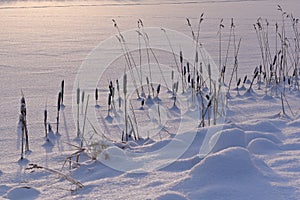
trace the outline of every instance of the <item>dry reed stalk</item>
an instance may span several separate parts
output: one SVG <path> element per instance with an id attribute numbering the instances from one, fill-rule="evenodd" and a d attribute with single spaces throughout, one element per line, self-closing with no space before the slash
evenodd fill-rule
<path id="1" fill-rule="evenodd" d="M 87 97 L 86 107 L 85 110 L 84 119 L 82 131 L 81 139 L 81 143 L 80 147 L 82 148 L 83 145 L 84 135 L 85 126 L 87 117 L 87 113 L 89 100 L 89 94 Z"/>
<path id="2" fill-rule="evenodd" d="M 60 91 L 58 95 L 57 108 L 57 117 L 56 118 L 57 120 L 56 133 L 58 133 L 59 125 L 59 117 L 61 105 L 61 93 Z"/>
<path id="3" fill-rule="evenodd" d="M 124 118 L 125 122 L 125 130 L 126 140 L 128 140 L 128 127 L 127 112 L 127 75 L 128 74 L 124 73 L 123 78 L 123 85 L 124 101 L 124 111 L 125 109 L 124 113 L 125 112 L 124 116 L 125 120 Z M 122 133 L 122 140 L 123 142 L 123 138 L 124 138 Z"/>
<path id="4" fill-rule="evenodd" d="M 45 135 L 46 140 L 48 135 L 47 132 L 47 108 L 45 105 L 44 116 L 44 123 Z"/>
<path id="5" fill-rule="evenodd" d="M 95 93 L 95 100 L 97 106 L 98 104 L 98 88 L 96 86 Z"/>
<path id="6" fill-rule="evenodd" d="M 139 133 L 137 120 L 134 109 L 131 103 L 130 104 L 131 110 L 133 115 L 133 119 L 135 124 L 136 130 L 135 136 L 135 140 L 138 140 L 139 138 Z M 144 100 L 143 98 L 142 103 L 142 107 L 144 103 L 143 104 Z"/>
<path id="7" fill-rule="evenodd" d="M 137 74 L 140 81 L 139 71 L 138 73 L 138 71 L 134 60 L 132 55 L 127 46 L 125 39 L 121 33 L 119 28 L 115 20 L 113 18 L 112 20 L 114 24 L 115 29 L 116 28 L 118 32 L 118 36 L 116 36 L 121 46 L 121 48 L 124 54 L 125 62 L 129 70 L 132 80 L 133 83 L 135 88 L 136 93 L 138 98 L 140 98 L 139 90 L 138 89 L 134 74 L 133 73 L 133 69 L 134 67 L 137 72 Z"/>
<path id="8" fill-rule="evenodd" d="M 84 107 L 83 109 L 85 96 L 85 92 L 83 89 L 81 96 L 81 106 L 82 104 L 81 110 L 81 114 L 83 114 Z"/>
<path id="9" fill-rule="evenodd" d="M 64 84 L 65 86 L 64 80 L 62 80 L 61 85 L 61 101 L 62 105 L 64 101 Z"/>
<path id="10" fill-rule="evenodd" d="M 77 102 L 76 100 L 77 104 L 77 137 L 81 136 L 80 135 L 79 119 L 79 112 L 80 98 L 80 89 L 78 84 L 77 93 Z"/>
<path id="11" fill-rule="evenodd" d="M 27 167 L 26 170 L 37 169 L 43 169 L 53 174 L 55 174 L 59 176 L 61 178 L 63 178 L 80 188 L 83 188 L 84 186 L 83 184 L 73 178 L 68 175 L 62 173 L 62 172 L 52 169 L 45 167 L 35 164 L 29 164 L 30 167 Z"/>
<path id="12" fill-rule="evenodd" d="M 21 90 L 22 95 L 21 100 L 21 105 L 20 112 L 21 112 L 20 116 L 20 120 L 22 132 L 21 141 L 21 159 L 23 159 L 24 153 L 24 145 L 25 147 L 25 152 L 29 151 L 29 141 L 27 125 L 26 115 L 27 115 L 26 107 L 26 103 L 24 95 L 22 91 Z M 24 143 L 24 137 L 25 139 L 25 146 Z"/>

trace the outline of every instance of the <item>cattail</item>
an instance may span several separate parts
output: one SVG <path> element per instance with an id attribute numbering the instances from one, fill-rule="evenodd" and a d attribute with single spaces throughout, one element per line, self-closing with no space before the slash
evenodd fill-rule
<path id="1" fill-rule="evenodd" d="M 143 98 L 141 102 L 141 106 L 143 109 L 145 102 L 145 100 Z"/>
<path id="2" fill-rule="evenodd" d="M 185 89 L 185 78 L 184 77 L 186 73 L 186 70 L 184 66 L 183 65 L 183 55 L 181 49 L 180 52 L 180 58 L 181 70 L 181 74 L 182 88 L 182 93 L 186 92 L 185 91 L 184 87 Z"/>
<path id="3" fill-rule="evenodd" d="M 58 94 L 57 108 L 58 111 L 60 111 L 61 103 L 62 97 L 61 99 L 62 95 L 61 97 L 62 93 L 60 91 Z"/>
<path id="4" fill-rule="evenodd" d="M 47 110 L 45 107 L 44 114 L 44 120 L 45 134 L 46 139 L 47 137 Z"/>
<path id="5" fill-rule="evenodd" d="M 200 82 L 200 76 L 197 71 L 197 78 L 196 82 L 197 80 L 197 86 Z"/>
<path id="6" fill-rule="evenodd" d="M 237 88 L 240 84 L 241 80 L 241 78 L 239 78 L 237 84 Z"/>
<path id="7" fill-rule="evenodd" d="M 78 86 L 77 91 L 77 105 L 81 104 L 80 103 L 80 88 Z"/>
<path id="8" fill-rule="evenodd" d="M 243 83 L 244 85 L 246 83 L 247 79 L 247 74 L 244 78 Z"/>
<path id="9" fill-rule="evenodd" d="M 21 99 L 21 109 L 20 110 L 22 115 L 25 116 L 26 116 L 26 106 L 25 99 L 23 96 Z"/>
<path id="10" fill-rule="evenodd" d="M 61 93 L 60 91 L 58 95 L 57 108 L 57 127 L 56 131 L 58 134 L 59 120 L 59 115 L 61 104 Z"/>
<path id="11" fill-rule="evenodd" d="M 248 93 L 251 89 L 253 84 L 256 77 L 258 76 L 259 72 L 257 69 L 256 71 L 251 82 L 250 86 L 248 90 Z"/>
<path id="12" fill-rule="evenodd" d="M 276 63 L 277 59 L 277 55 L 274 56 L 273 65 L 272 63 L 273 67 Z"/>
<path id="13" fill-rule="evenodd" d="M 116 82 L 117 88 L 118 94 L 120 90 L 119 86 L 119 82 L 117 78 Z"/>
<path id="14" fill-rule="evenodd" d="M 157 97 L 159 95 L 161 86 L 160 83 L 157 87 Z"/>
<path id="15" fill-rule="evenodd" d="M 95 91 L 95 97 L 96 103 L 97 105 L 98 97 L 98 88 L 96 88 Z"/>
<path id="16" fill-rule="evenodd" d="M 64 80 L 62 80 L 61 85 L 61 102 L 63 105 L 64 97 Z"/>
<path id="17" fill-rule="evenodd" d="M 110 111 L 111 106 L 111 102 L 112 96 L 110 92 L 108 95 L 108 116 Z"/>
<path id="18" fill-rule="evenodd" d="M 259 68 L 259 72 L 261 75 L 262 71 L 262 65 L 260 65 Z"/>
<path id="19" fill-rule="evenodd" d="M 83 104 L 85 96 L 85 92 L 83 90 L 82 92 L 81 101 Z"/>
<path id="20" fill-rule="evenodd" d="M 207 106 L 208 109 L 211 105 L 212 103 L 212 100 L 209 100 L 209 102 Z"/>
<path id="21" fill-rule="evenodd" d="M 21 143 L 22 147 L 21 148 L 21 159 L 23 159 L 24 149 L 24 136 L 25 138 L 25 151 L 29 151 L 29 141 L 27 125 L 26 116 L 26 105 L 25 98 L 22 92 L 21 103 L 20 113 L 21 111 L 20 120 L 22 128 L 22 132 Z"/>
<path id="22" fill-rule="evenodd" d="M 237 88 L 236 86 L 237 92 L 239 95 L 239 86 L 241 82 L 241 78 L 239 78 L 237 82 Z"/>

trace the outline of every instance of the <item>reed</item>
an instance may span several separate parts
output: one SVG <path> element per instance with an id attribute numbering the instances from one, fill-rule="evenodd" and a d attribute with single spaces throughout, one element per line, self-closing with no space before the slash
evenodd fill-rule
<path id="1" fill-rule="evenodd" d="M 65 88 L 64 90 L 65 84 L 64 80 L 62 80 L 61 85 L 61 104 L 63 104 L 64 100 L 64 92 Z"/>
<path id="2" fill-rule="evenodd" d="M 124 73 L 123 78 L 123 86 L 124 102 L 124 114 L 125 112 L 124 116 L 125 128 L 125 132 L 126 140 L 128 140 L 128 127 L 127 112 L 127 75 L 128 74 Z M 122 142 L 124 138 L 124 137 L 122 133 Z"/>
<path id="3" fill-rule="evenodd" d="M 130 102 L 130 107 L 131 109 L 134 122 L 136 130 L 136 132 L 134 132 L 134 134 L 135 140 L 139 140 L 139 132 L 137 120 L 135 112 L 133 107 L 131 103 Z M 142 107 L 143 105 L 144 99 L 142 99 L 142 102 L 141 100 L 142 103 Z"/>
<path id="4" fill-rule="evenodd" d="M 24 157 L 24 152 L 26 152 L 25 153 L 29 151 L 29 138 L 28 134 L 27 121 L 26 117 L 27 113 L 26 108 L 26 103 L 24 95 L 22 91 L 21 90 L 22 95 L 21 100 L 21 104 L 20 113 L 21 111 L 20 118 L 21 128 L 22 132 L 21 139 L 21 161 Z M 25 145 L 24 142 L 24 138 L 25 140 Z M 24 151 L 24 147 L 25 147 L 25 151 Z"/>
<path id="5" fill-rule="evenodd" d="M 82 104 L 81 110 L 81 114 L 83 114 L 84 107 L 83 109 L 85 96 L 85 92 L 83 89 L 81 96 L 81 106 Z"/>
<path id="6" fill-rule="evenodd" d="M 83 125 L 81 138 L 81 142 L 80 146 L 82 149 L 83 146 L 84 134 L 86 121 L 87 117 L 87 113 L 89 100 L 89 96 L 88 94 L 87 99 L 85 111 Z"/>
<path id="7" fill-rule="evenodd" d="M 95 100 L 97 106 L 98 104 L 98 88 L 96 86 L 95 93 Z"/>
<path id="8" fill-rule="evenodd" d="M 47 127 L 47 116 L 48 116 L 47 112 L 48 114 L 47 109 L 47 103 L 46 103 L 44 111 L 44 122 L 45 136 L 46 140 L 48 138 Z"/>
<path id="9" fill-rule="evenodd" d="M 130 75 L 132 79 L 133 84 L 135 88 L 135 90 L 138 98 L 139 100 L 140 96 L 138 88 L 136 81 L 136 79 L 134 75 L 133 70 L 134 69 L 137 71 L 138 79 L 141 80 L 140 75 L 138 70 L 134 59 L 132 55 L 130 50 L 128 49 L 125 38 L 123 36 L 115 20 L 113 18 L 112 20 L 115 28 L 116 28 L 118 32 L 118 36 L 116 36 L 120 44 L 123 51 L 126 65 L 127 66 L 130 73 Z"/>
<path id="10" fill-rule="evenodd" d="M 61 97 L 62 99 L 61 94 L 62 96 L 61 92 L 58 93 L 57 108 L 57 117 L 56 118 L 57 120 L 56 133 L 58 133 L 59 125 L 59 117 L 61 105 Z"/>
<path id="11" fill-rule="evenodd" d="M 79 119 L 79 113 L 80 99 L 80 91 L 79 84 L 76 91 L 77 97 L 77 102 L 76 100 L 77 106 L 77 136 L 79 139 L 80 134 Z"/>

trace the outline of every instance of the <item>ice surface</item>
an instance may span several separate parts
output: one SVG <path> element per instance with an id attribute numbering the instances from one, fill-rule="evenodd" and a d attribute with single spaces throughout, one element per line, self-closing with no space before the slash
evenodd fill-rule
<path id="1" fill-rule="evenodd" d="M 107 90 L 108 80 L 123 72 L 124 65 L 121 59 L 115 59 L 113 73 L 108 71 L 100 89 L 101 95 L 99 105 L 95 107 L 94 97 L 90 97 L 90 106 L 99 115 L 98 121 L 107 125 L 104 129 L 104 134 L 113 140 L 104 144 L 109 147 L 96 153 L 97 160 L 91 160 L 86 153 L 79 157 L 79 164 L 74 163 L 70 166 L 66 158 L 78 150 L 73 144 L 79 145 L 76 135 L 76 124 L 73 118 L 72 103 L 72 89 L 77 86 L 75 79 L 82 63 L 99 43 L 118 34 L 110 19 L 116 19 L 122 32 L 137 28 L 137 20 L 141 18 L 147 27 L 168 28 L 191 37 L 190 30 L 186 23 L 186 17 L 190 18 L 192 25 L 196 27 L 199 15 L 204 12 L 204 20 L 199 40 L 218 64 L 218 40 L 217 33 L 220 21 L 223 17 L 225 27 L 223 32 L 222 55 L 226 53 L 227 38 L 229 33 L 230 19 L 234 18 L 236 26 L 236 38 L 242 38 L 239 60 L 238 76 L 251 75 L 255 67 L 261 63 L 259 48 L 253 26 L 258 17 L 267 18 L 271 25 L 281 21 L 281 16 L 277 9 L 277 3 L 296 17 L 300 16 L 297 0 L 279 1 L 248 1 L 244 0 L 198 1 L 162 1 L 154 0 L 132 1 L 123 0 L 109 1 L 10 1 L 0 0 L 0 136 L 0 197 L 11 199 L 176 199 L 288 199 L 295 200 L 300 198 L 300 179 L 299 96 L 298 92 L 287 90 L 287 98 L 295 116 L 286 108 L 290 118 L 281 115 L 281 100 L 278 95 L 266 96 L 254 83 L 253 93 L 245 95 L 245 90 L 232 90 L 228 104 L 226 118 L 217 134 L 205 139 L 208 128 L 191 127 L 199 122 L 190 120 L 195 116 L 195 111 L 181 110 L 180 103 L 176 107 L 172 107 L 173 100 L 168 96 L 161 101 L 165 116 L 170 120 L 159 127 L 154 119 L 156 114 L 153 100 L 151 105 L 146 102 L 144 110 L 140 108 L 141 100 L 133 100 L 132 103 L 144 129 L 156 131 L 165 128 L 158 134 L 143 132 L 144 139 L 137 142 L 133 141 L 126 144 L 120 142 L 120 132 L 121 112 L 112 113 L 107 118 Z M 31 151 L 27 154 L 25 159 L 20 160 L 20 139 L 18 135 L 21 89 L 26 98 Z M 60 113 L 61 120 L 59 133 L 55 133 L 57 95 L 62 78 L 66 81 L 64 106 Z M 28 170 L 30 163 L 57 170 L 81 182 L 86 187 L 79 189 L 71 183 L 55 174 L 40 169 Z M 43 114 L 47 103 L 48 117 L 54 131 L 50 133 L 48 143 L 44 137 Z M 169 154 L 160 154 L 161 150 L 173 141 Z M 117 57 L 120 50 L 115 47 L 108 52 L 111 56 Z M 233 66 L 233 54 L 231 49 L 227 66 Z M 200 149 L 204 140 L 206 145 L 204 158 Z M 184 130 L 176 135 L 179 122 Z M 178 154 L 173 159 L 169 157 L 173 152 Z M 118 166 L 121 171 L 115 170 L 112 166 Z M 151 114 L 142 116 L 149 109 Z M 249 88 L 249 82 L 245 82 L 245 88 Z M 275 33 L 270 29 L 270 36 Z M 169 64 L 168 59 L 163 64 Z M 213 145 L 209 147 L 209 140 Z M 91 89 L 85 92 L 92 93 Z M 233 68 L 229 67 L 228 72 Z"/>

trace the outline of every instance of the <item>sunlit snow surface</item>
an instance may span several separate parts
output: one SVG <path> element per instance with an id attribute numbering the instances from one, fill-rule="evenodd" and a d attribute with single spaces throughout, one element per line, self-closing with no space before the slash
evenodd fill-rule
<path id="1" fill-rule="evenodd" d="M 258 44 L 253 27 L 258 17 L 266 18 L 273 25 L 282 18 L 277 10 L 278 3 L 288 12 L 293 12 L 295 17 L 300 17 L 297 0 L 280 1 L 175 1 L 120 1 L 0 1 L 0 108 L 1 112 L 0 121 L 0 197 L 12 199 L 57 199 L 62 198 L 73 199 L 201 199 L 300 199 L 300 174 L 299 103 L 299 93 L 287 91 L 290 104 L 296 116 L 293 120 L 280 118 L 281 104 L 280 98 L 264 97 L 264 91 L 258 91 L 255 84 L 253 94 L 245 94 L 242 90 L 238 96 L 236 91 L 232 91 L 223 130 L 216 132 L 220 138 L 209 155 L 202 159 L 198 154 L 206 133 L 207 129 L 199 129 L 196 136 L 187 150 L 172 164 L 156 171 L 139 173 L 121 172 L 106 166 L 98 161 L 92 161 L 83 156 L 79 167 L 69 172 L 66 167 L 62 170 L 86 186 L 74 192 L 69 192 L 76 187 L 63 179 L 59 179 L 57 175 L 41 170 L 25 170 L 30 162 L 60 171 L 67 156 L 76 151 L 68 143 L 77 144 L 75 123 L 72 111 L 72 90 L 77 84 L 75 80 L 81 65 L 87 57 L 100 43 L 117 34 L 111 19 L 116 19 L 122 32 L 137 28 L 137 19 L 142 19 L 146 27 L 161 27 L 191 36 L 185 17 L 189 18 L 195 28 L 199 16 L 204 12 L 204 19 L 200 33 L 200 42 L 218 64 L 218 40 L 217 33 L 220 20 L 224 18 L 224 28 L 223 56 L 226 52 L 226 37 L 229 33 L 230 19 L 234 17 L 236 26 L 236 37 L 242 39 L 239 55 L 239 76 L 252 75 L 254 67 L 261 64 Z M 107 164 L 131 165 L 124 153 L 138 152 L 154 152 L 169 144 L 168 134 L 163 132 L 163 141 L 156 135 L 153 140 L 143 140 L 138 144 L 132 142 L 125 146 L 125 151 L 115 147 L 111 147 L 97 159 Z M 61 113 L 60 135 L 53 135 L 50 139 L 53 145 L 44 142 L 43 111 L 47 101 L 50 121 L 55 129 L 57 95 L 62 78 L 66 82 L 65 106 Z M 20 140 L 18 140 L 18 124 L 21 89 L 26 96 L 31 153 L 24 160 L 20 161 Z M 191 127 L 190 115 L 182 115 L 181 122 L 184 127 Z M 106 96 L 102 96 L 99 111 L 106 111 Z M 177 110 L 170 109 L 174 117 L 170 123 L 176 124 L 179 120 Z M 90 106 L 95 106 L 94 97 L 90 96 Z M 176 132 L 176 128 L 167 124 L 168 130 Z M 102 84 L 106 87 L 111 76 L 106 78 Z M 107 88 L 102 88 L 101 95 L 107 95 Z M 165 109 L 173 107 L 166 101 Z M 115 57 L 117 50 L 110 53 Z M 229 64 L 233 62 L 231 53 Z M 118 140 L 117 136 L 112 136 L 113 140 Z M 187 141 L 177 140 L 179 144 Z M 180 134 L 190 134 L 187 131 Z M 160 160 L 155 161 L 160 165 Z"/>

